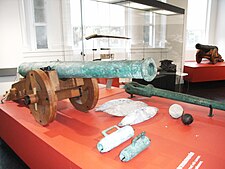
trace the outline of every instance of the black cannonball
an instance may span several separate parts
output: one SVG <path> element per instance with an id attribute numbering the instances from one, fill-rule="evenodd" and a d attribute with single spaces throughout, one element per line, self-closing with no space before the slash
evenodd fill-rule
<path id="1" fill-rule="evenodd" d="M 192 115 L 190 114 L 183 114 L 181 118 L 182 121 L 184 125 L 190 125 L 193 121 L 194 120 Z"/>

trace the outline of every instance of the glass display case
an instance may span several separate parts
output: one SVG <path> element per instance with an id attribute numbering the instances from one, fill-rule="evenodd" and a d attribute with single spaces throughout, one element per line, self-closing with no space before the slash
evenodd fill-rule
<path id="1" fill-rule="evenodd" d="M 159 1 L 149 1 L 145 0 L 133 1 L 109 0 L 87 0 L 79 1 L 71 0 L 71 16 L 73 25 L 73 38 L 74 46 L 82 49 L 83 60 L 102 60 L 109 59 L 122 60 L 127 59 L 136 60 L 143 59 L 150 57 L 154 59 L 159 71 L 159 73 L 156 78 L 157 84 L 154 85 L 164 88 L 173 90 L 176 83 L 180 83 L 175 78 L 181 74 L 183 66 L 183 40 L 184 18 L 184 9 Z M 169 86 L 164 86 L 168 80 Z M 157 79 L 162 79 L 158 81 Z"/>

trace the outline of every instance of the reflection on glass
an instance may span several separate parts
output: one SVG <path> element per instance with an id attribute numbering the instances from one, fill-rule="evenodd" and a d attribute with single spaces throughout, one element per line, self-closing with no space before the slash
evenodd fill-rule
<path id="1" fill-rule="evenodd" d="M 34 7 L 34 11 L 35 23 L 37 23 L 46 22 L 45 17 L 45 7 L 44 0 L 35 0 L 33 1 Z"/>
<path id="2" fill-rule="evenodd" d="M 47 22 L 45 20 L 45 16 L 44 9 L 36 9 L 35 7 L 34 11 L 35 13 L 34 17 L 35 15 L 35 22 L 38 23 L 43 22 Z"/>
<path id="3" fill-rule="evenodd" d="M 119 36 L 125 36 L 125 8 L 121 6 L 117 5 L 112 5 L 104 3 L 100 3 L 93 1 L 84 0 L 83 3 L 83 12 L 84 10 L 83 18 L 84 26 L 83 24 L 84 33 L 84 37 L 91 36 L 89 35 L 96 34 L 108 35 Z M 73 32 L 74 47 L 78 48 L 81 47 L 82 41 L 81 27 L 80 16 L 81 18 L 80 11 L 81 13 L 80 6 L 80 2 L 76 0 L 71 0 L 71 13 Z M 123 47 L 125 42 L 117 39 L 111 39 L 101 38 L 94 42 L 92 41 L 94 40 L 89 41 L 85 41 L 85 47 L 90 49 L 94 47 L 94 48 L 109 47 Z M 95 43 L 94 45 L 93 47 L 93 43 Z M 89 12 L 84 12 L 87 11 Z"/>
<path id="4" fill-rule="evenodd" d="M 207 39 L 204 38 L 207 37 L 205 34 L 207 31 L 206 32 L 207 16 L 207 7 L 208 1 L 206 0 L 199 0 L 197 1 L 193 0 L 189 0 L 188 2 L 187 21 L 187 29 L 186 48 L 189 49 L 195 49 L 196 42 L 197 43 L 203 43 L 203 44 L 207 42 Z M 198 6 L 201 6 L 201 10 L 199 10 Z"/>
<path id="5" fill-rule="evenodd" d="M 122 36 L 129 37 L 129 40 L 125 40 L 109 38 L 99 38 L 88 40 L 84 39 L 84 47 L 86 56 L 93 55 L 93 58 L 104 52 L 100 48 L 110 48 L 110 52 L 115 54 L 115 59 L 137 59 L 149 57 L 153 58 L 158 66 L 160 66 L 160 60 L 173 60 L 176 65 L 179 72 L 182 72 L 182 60 L 183 38 L 183 15 L 163 15 L 148 11 L 140 10 L 135 9 L 118 5 L 98 2 L 91 0 L 83 0 L 83 24 L 81 27 L 80 1 L 75 0 L 71 0 L 71 9 L 72 23 L 74 43 L 74 47 L 78 49 L 81 48 L 82 40 L 82 35 L 81 30 L 83 25 L 84 34 L 84 38 L 94 34 L 107 35 Z"/>
<path id="6" fill-rule="evenodd" d="M 34 5 L 35 9 L 37 7 L 44 7 L 44 0 L 34 0 Z"/>
<path id="7" fill-rule="evenodd" d="M 47 31 L 46 26 L 36 26 L 36 35 L 37 49 L 44 49 L 48 48 L 47 39 Z"/>

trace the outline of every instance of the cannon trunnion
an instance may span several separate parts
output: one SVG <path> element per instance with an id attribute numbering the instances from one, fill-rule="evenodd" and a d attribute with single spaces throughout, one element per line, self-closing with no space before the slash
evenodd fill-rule
<path id="1" fill-rule="evenodd" d="M 12 87 L 5 100 L 16 100 L 23 99 L 25 104 L 29 106 L 31 112 L 37 122 L 44 126 L 55 120 L 56 115 L 57 107 L 57 101 L 70 98 L 69 99 L 72 104 L 76 109 L 81 111 L 86 112 L 91 109 L 94 108 L 98 100 L 99 94 L 99 90 L 97 80 L 94 78 L 75 78 L 59 79 L 56 70 L 44 70 L 39 69 L 35 70 L 32 70 L 27 73 L 26 77 L 22 79 L 18 82 L 12 85 Z"/>

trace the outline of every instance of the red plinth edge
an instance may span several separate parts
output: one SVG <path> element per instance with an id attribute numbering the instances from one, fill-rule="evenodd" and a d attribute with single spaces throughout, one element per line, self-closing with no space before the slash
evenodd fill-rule
<path id="1" fill-rule="evenodd" d="M 43 127 L 36 123 L 29 111 L 29 109 L 16 102 L 10 102 L 0 105 L 0 137 L 32 168 L 91 168 L 110 168 L 114 169 L 118 168 L 122 169 L 126 168 L 165 169 L 177 168 L 180 164 L 182 168 L 188 168 L 192 165 L 199 168 L 210 169 L 214 168 L 221 169 L 225 168 L 225 157 L 223 154 L 225 151 L 225 111 L 214 110 L 215 115 L 211 118 L 207 116 L 209 111 L 208 108 L 156 97 L 149 98 L 136 96 L 133 100 L 140 100 L 159 109 L 158 114 L 153 118 L 145 122 L 133 126 L 136 136 L 146 130 L 146 136 L 151 139 L 151 145 L 135 158 L 128 162 L 121 162 L 118 156 L 121 150 L 130 144 L 132 140 L 129 140 L 107 153 L 102 154 L 97 150 L 96 145 L 102 137 L 101 131 L 120 122 L 123 117 L 114 117 L 103 112 L 96 112 L 92 109 L 89 113 L 85 113 L 75 110 L 67 99 L 58 103 L 58 110 L 56 120 L 48 126 Z M 184 126 L 180 119 L 172 119 L 168 113 L 168 107 L 174 103 L 178 103 L 183 106 L 185 113 L 190 113 L 194 118 L 194 122 L 189 126 Z M 120 89 L 115 88 L 110 90 L 101 89 L 100 94 L 101 94 L 98 105 L 110 100 L 118 98 L 126 98 L 130 96 Z"/>
<path id="2" fill-rule="evenodd" d="M 225 80 L 225 62 L 219 62 L 215 64 L 210 64 L 209 61 L 202 61 L 199 65 L 197 62 L 193 61 L 186 61 L 184 65 L 184 72 L 189 74 L 188 75 L 184 77 L 184 80 L 191 82 L 203 82 L 210 81 Z"/>
<path id="3" fill-rule="evenodd" d="M 119 87 L 120 83 L 119 82 L 119 78 L 113 78 L 112 81 L 112 86 L 117 87 Z M 99 78 L 97 79 L 98 83 L 103 84 L 107 84 L 107 80 L 109 79 L 106 78 Z"/>

